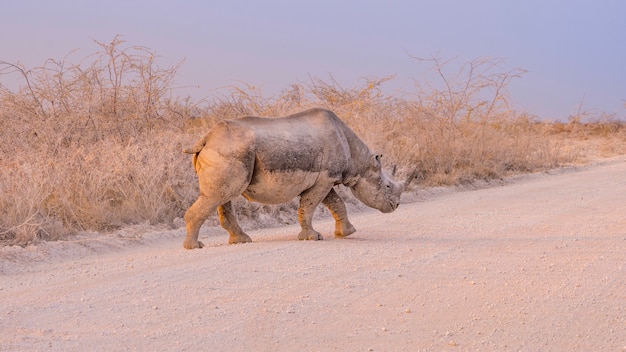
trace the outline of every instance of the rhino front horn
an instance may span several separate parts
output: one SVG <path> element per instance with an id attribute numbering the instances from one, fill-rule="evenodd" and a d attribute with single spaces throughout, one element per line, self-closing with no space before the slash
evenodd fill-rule
<path id="1" fill-rule="evenodd" d="M 404 183 L 404 189 L 406 190 L 412 181 L 418 176 L 419 172 L 417 168 L 415 168 L 409 175 Z"/>

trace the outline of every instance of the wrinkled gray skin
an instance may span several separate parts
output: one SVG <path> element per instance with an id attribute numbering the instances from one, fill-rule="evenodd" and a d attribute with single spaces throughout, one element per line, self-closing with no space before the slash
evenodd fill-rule
<path id="1" fill-rule="evenodd" d="M 252 241 L 237 223 L 231 202 L 235 197 L 242 195 L 251 201 L 268 204 L 284 203 L 300 195 L 298 219 L 302 229 L 297 238 L 304 240 L 322 240 L 321 234 L 314 230 L 311 223 L 314 211 L 320 202 L 327 206 L 336 220 L 335 236 L 341 237 L 348 236 L 356 231 L 348 219 L 345 204 L 332 187 L 341 184 L 346 185 L 361 202 L 384 213 L 393 212 L 398 206 L 404 185 L 391 180 L 381 170 L 380 156 L 371 153 L 368 147 L 331 111 L 320 109 L 312 109 L 282 118 L 245 117 L 220 122 L 192 147 L 183 151 L 194 155 L 193 164 L 199 179 L 200 196 L 185 214 L 186 232 L 184 247 L 188 249 L 200 248 L 204 245 L 198 241 L 199 230 L 205 219 L 217 209 L 222 227 L 230 234 L 229 243 L 242 243 Z"/>

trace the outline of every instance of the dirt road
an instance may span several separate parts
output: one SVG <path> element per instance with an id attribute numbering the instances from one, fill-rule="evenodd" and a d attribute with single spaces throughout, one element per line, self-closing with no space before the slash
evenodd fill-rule
<path id="1" fill-rule="evenodd" d="M 333 239 L 330 218 L 316 221 L 326 240 L 317 242 L 298 241 L 296 226 L 249 231 L 255 243 L 226 246 L 227 236 L 220 228 L 205 228 L 201 236 L 207 248 L 190 251 L 182 250 L 183 229 L 143 236 L 141 240 L 105 237 L 71 242 L 43 243 L 31 248 L 0 248 L 0 350 L 127 351 L 579 351 L 626 351 L 626 162 L 623 158 L 573 171 L 525 177 L 505 186 L 462 192 L 449 192 L 403 205 L 391 215 L 368 211 L 351 215 L 358 232 L 348 239 Z"/>

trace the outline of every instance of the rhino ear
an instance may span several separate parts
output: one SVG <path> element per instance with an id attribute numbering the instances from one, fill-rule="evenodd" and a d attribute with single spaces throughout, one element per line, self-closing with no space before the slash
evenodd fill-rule
<path id="1" fill-rule="evenodd" d="M 372 155 L 370 159 L 370 166 L 377 169 L 381 167 L 381 163 L 380 160 L 382 157 L 382 155 Z"/>

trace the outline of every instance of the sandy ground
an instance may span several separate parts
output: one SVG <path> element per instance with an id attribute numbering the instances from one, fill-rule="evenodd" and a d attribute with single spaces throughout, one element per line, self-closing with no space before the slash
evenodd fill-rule
<path id="1" fill-rule="evenodd" d="M 227 246 L 227 235 L 219 228 L 204 227 L 201 237 L 208 248 L 191 251 L 182 250 L 183 229 L 141 235 L 130 233 L 40 244 L 26 248 L 8 247 L 0 249 L 0 350 L 112 351 L 116 350 L 235 351 L 626 351 L 626 161 L 623 157 L 589 167 L 521 177 L 502 186 L 468 191 L 440 191 L 403 205 L 391 215 L 368 210 L 351 216 L 358 233 L 347 239 L 333 239 L 331 218 L 316 221 L 326 240 L 317 242 L 296 240 L 297 226 L 249 231 L 255 243 Z"/>

